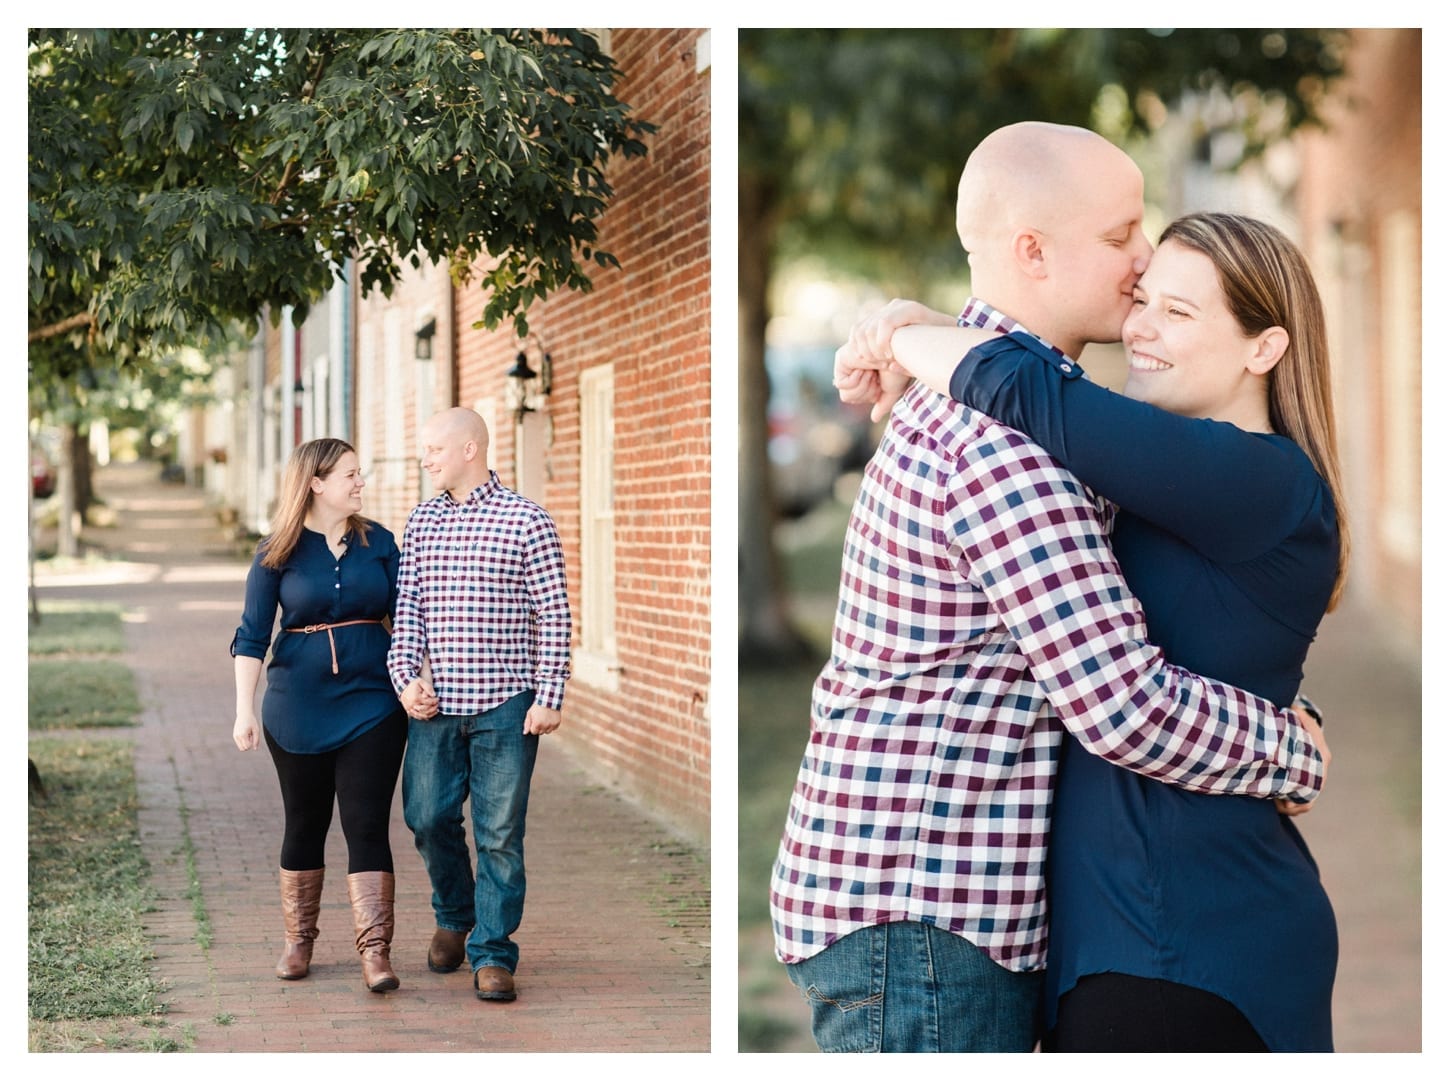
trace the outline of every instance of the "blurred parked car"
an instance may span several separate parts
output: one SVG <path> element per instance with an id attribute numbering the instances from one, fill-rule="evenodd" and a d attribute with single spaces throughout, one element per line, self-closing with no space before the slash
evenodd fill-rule
<path id="1" fill-rule="evenodd" d="M 875 448 L 868 408 L 843 405 L 832 383 L 835 346 L 767 346 L 765 360 L 770 383 L 768 407 L 768 457 L 781 513 L 788 517 L 799 517 L 831 494 L 837 479 L 843 472 L 863 468 Z"/>
<path id="2" fill-rule="evenodd" d="M 49 452 L 39 443 L 32 439 L 31 448 L 31 464 L 32 492 L 35 499 L 48 499 L 55 491 L 55 463 Z"/>

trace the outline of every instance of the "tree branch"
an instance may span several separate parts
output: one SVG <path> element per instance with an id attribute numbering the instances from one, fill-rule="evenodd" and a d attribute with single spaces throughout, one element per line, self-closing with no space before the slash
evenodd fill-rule
<path id="1" fill-rule="evenodd" d="M 90 312 L 83 312 L 60 321 L 43 327 L 31 330 L 28 335 L 28 344 L 42 341 L 79 328 L 93 326 L 94 319 Z"/>
<path id="2" fill-rule="evenodd" d="M 304 82 L 302 90 L 302 101 L 306 103 L 312 100 L 329 57 L 325 52 L 319 51 L 314 67 Z M 276 206 L 281 202 L 297 173 L 297 162 L 294 158 L 286 164 L 280 183 L 270 199 L 271 205 Z"/>

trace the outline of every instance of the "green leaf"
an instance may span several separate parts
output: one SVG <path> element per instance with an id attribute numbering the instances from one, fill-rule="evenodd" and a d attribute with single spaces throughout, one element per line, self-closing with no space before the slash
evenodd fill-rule
<path id="1" fill-rule="evenodd" d="M 355 255 L 362 288 L 387 293 L 398 279 L 402 259 L 468 264 L 486 251 L 502 261 L 490 284 L 488 316 L 497 325 L 555 288 L 586 286 L 570 251 L 594 237 L 594 221 L 609 205 L 608 191 L 573 174 L 600 171 L 640 128 L 629 107 L 613 98 L 590 49 L 523 31 L 303 29 L 52 31 L 29 62 L 30 182 L 29 324 L 36 329 L 85 309 L 96 313 L 96 349 L 148 363 L 153 353 L 236 318 L 253 319 L 283 298 L 300 312 L 324 294 L 341 260 Z M 305 102 L 299 90 L 319 62 L 325 75 Z"/>

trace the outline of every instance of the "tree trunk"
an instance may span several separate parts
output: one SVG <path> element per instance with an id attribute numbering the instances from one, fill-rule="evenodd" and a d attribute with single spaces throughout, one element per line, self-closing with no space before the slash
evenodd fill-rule
<path id="1" fill-rule="evenodd" d="M 778 515 L 767 454 L 769 385 L 764 356 L 773 225 L 765 183 L 742 173 L 739 186 L 739 433 L 739 657 L 741 665 L 789 662 L 807 656 L 810 648 L 790 620 L 788 600 L 774 535 Z"/>
<path id="2" fill-rule="evenodd" d="M 34 486 L 33 478 L 30 473 L 31 464 L 29 456 L 27 462 L 27 522 L 28 544 L 28 587 L 29 615 L 32 623 L 39 623 L 41 614 L 38 604 L 38 596 L 36 584 L 36 554 L 35 550 L 36 528 Z M 27 453 L 33 456 L 33 445 Z"/>
<path id="3" fill-rule="evenodd" d="M 79 556 L 79 539 L 76 526 L 76 489 L 73 453 L 75 425 L 72 421 L 61 425 L 61 449 L 56 466 L 56 488 L 58 512 L 57 543 L 57 555 L 66 558 L 75 558 Z"/>
<path id="4" fill-rule="evenodd" d="M 92 460 L 89 446 L 90 440 L 89 421 L 78 422 L 69 432 L 69 454 L 74 473 L 75 495 L 75 511 L 82 526 L 95 500 L 93 481 Z"/>

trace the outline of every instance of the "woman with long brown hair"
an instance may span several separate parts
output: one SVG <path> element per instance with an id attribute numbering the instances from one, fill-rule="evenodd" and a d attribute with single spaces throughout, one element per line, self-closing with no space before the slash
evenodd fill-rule
<path id="1" fill-rule="evenodd" d="M 1305 657 L 1321 619 L 1342 594 L 1349 548 L 1335 440 L 1324 312 L 1307 261 L 1283 232 L 1253 218 L 1205 212 L 1172 222 L 1137 285 L 1123 330 L 1129 370 L 1123 395 L 1092 384 L 1077 365 L 1020 328 L 1003 335 L 968 328 L 981 302 L 969 302 L 961 327 L 905 326 L 889 338 L 896 365 L 955 400 L 1029 436 L 1114 508 L 1113 547 L 1128 584 L 1145 611 L 1150 638 L 1169 662 L 1288 707 L 1297 697 Z M 1065 1051 L 1332 1050 L 1331 997 L 1337 959 L 1337 929 L 1314 862 L 1286 807 L 1251 797 L 1195 794 L 1127 771 L 1066 740 L 1057 778 L 1049 862 L 1050 933 L 1044 1006 L 1050 1048 Z M 891 328 L 880 321 L 857 334 L 879 336 Z"/>
<path id="2" fill-rule="evenodd" d="M 236 680 L 235 744 L 245 752 L 266 743 L 276 767 L 285 811 L 279 873 L 286 942 L 275 975 L 290 981 L 308 975 L 323 889 L 325 842 L 336 802 L 348 850 L 348 888 L 365 985 L 378 993 L 400 986 L 389 960 L 394 921 L 394 873 L 389 837 L 389 816 L 407 736 L 407 721 L 385 669 L 400 553 L 391 532 L 361 515 L 363 481 L 356 452 L 342 440 L 323 438 L 298 445 L 287 463 L 273 531 L 260 542 L 248 575 L 242 620 L 231 644 Z M 271 654 L 259 725 L 255 704 L 256 691 L 269 647 Z M 280 608 L 280 628 L 272 637 Z"/>

